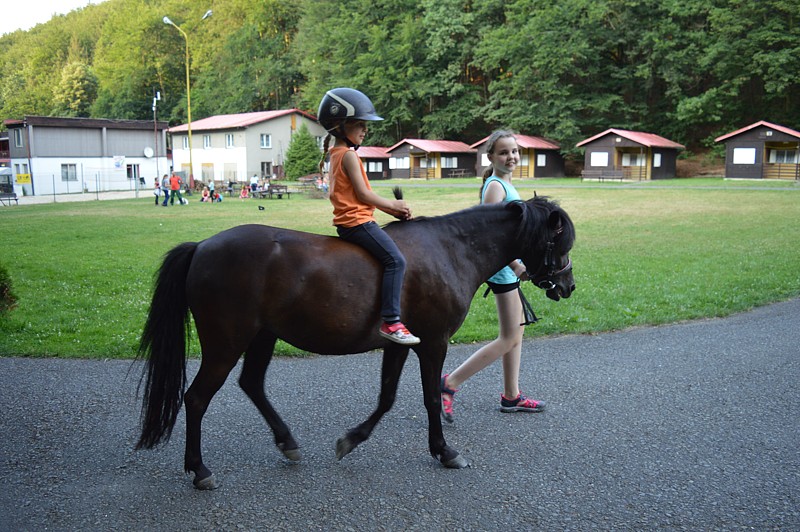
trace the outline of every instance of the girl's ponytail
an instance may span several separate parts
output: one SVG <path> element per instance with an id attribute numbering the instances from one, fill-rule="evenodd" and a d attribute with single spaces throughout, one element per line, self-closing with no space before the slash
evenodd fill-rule
<path id="1" fill-rule="evenodd" d="M 331 135 L 332 134 L 328 133 L 325 138 L 323 142 L 323 152 L 321 160 L 319 164 L 319 170 L 320 174 L 324 174 L 324 165 L 328 155 L 330 140 L 331 142 Z"/>

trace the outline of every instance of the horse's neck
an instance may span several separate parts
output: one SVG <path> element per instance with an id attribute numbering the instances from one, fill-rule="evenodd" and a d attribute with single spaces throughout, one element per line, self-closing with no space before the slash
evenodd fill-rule
<path id="1" fill-rule="evenodd" d="M 499 206 L 489 206 L 462 211 L 442 218 L 442 226 L 438 236 L 440 240 L 441 247 L 446 253 L 451 266 L 460 277 L 468 277 L 476 287 L 503 267 L 515 259 L 515 240 L 520 220 L 519 215 Z"/>

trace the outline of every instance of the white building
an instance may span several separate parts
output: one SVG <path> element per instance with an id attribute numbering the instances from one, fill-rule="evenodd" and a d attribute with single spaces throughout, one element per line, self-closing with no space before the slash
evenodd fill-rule
<path id="1" fill-rule="evenodd" d="M 231 181 L 244 182 L 255 174 L 262 178 L 282 177 L 285 154 L 292 136 L 304 122 L 312 136 L 316 137 L 320 146 L 326 133 L 314 116 L 297 109 L 289 109 L 214 116 L 191 122 L 191 162 L 194 178 L 207 183 L 212 179 L 221 184 Z M 184 124 L 169 129 L 172 139 L 173 170 L 190 175 L 190 165 L 188 127 Z"/>
<path id="2" fill-rule="evenodd" d="M 4 120 L 9 132 L 9 145 L 10 165 L 15 175 L 14 190 L 18 195 L 44 195 L 121 190 L 152 189 L 154 178 L 169 171 L 166 147 L 167 122 L 27 116 L 22 120 Z"/>

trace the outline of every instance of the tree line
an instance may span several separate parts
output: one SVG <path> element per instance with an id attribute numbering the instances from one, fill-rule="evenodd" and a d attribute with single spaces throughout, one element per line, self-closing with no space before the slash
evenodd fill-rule
<path id="1" fill-rule="evenodd" d="M 371 126 L 369 143 L 390 145 L 405 137 L 478 141 L 497 126 L 555 139 L 568 154 L 578 141 L 611 127 L 654 132 L 699 151 L 712 145 L 714 137 L 762 119 L 800 129 L 800 12 L 793 3 L 779 0 L 371 0 L 208 0 L 107 0 L 0 38 L 0 119 L 21 118 L 25 115 L 98 117 L 120 119 L 153 119 L 152 100 L 156 90 L 161 94 L 156 116 L 173 124 L 186 122 L 185 40 L 178 31 L 161 20 L 167 16 L 188 34 L 190 57 L 192 119 L 214 115 L 296 107 L 313 113 L 325 90 L 338 86 L 352 86 L 368 94 L 385 120 Z M 201 20 L 208 8 L 213 8 L 213 17 Z"/>

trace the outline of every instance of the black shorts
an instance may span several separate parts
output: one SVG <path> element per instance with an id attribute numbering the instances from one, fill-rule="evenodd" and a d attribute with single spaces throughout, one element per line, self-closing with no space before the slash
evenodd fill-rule
<path id="1" fill-rule="evenodd" d="M 519 281 L 514 283 L 506 284 L 497 284 L 492 282 L 486 281 L 487 284 L 492 293 L 496 294 L 500 294 L 510 292 L 517 289 L 519 286 Z"/>

